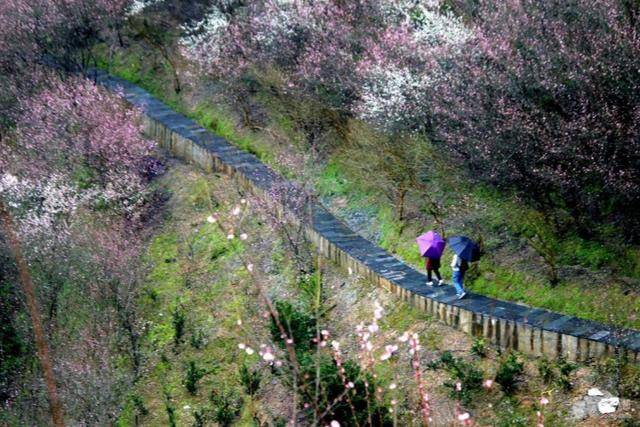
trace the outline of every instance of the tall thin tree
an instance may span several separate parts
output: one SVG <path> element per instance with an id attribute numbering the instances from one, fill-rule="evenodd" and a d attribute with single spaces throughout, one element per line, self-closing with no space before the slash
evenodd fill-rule
<path id="1" fill-rule="evenodd" d="M 41 318 L 41 311 L 35 295 L 35 287 L 26 261 L 22 253 L 20 241 L 15 229 L 13 219 L 4 202 L 0 198 L 0 228 L 4 236 L 18 268 L 20 285 L 25 296 L 25 300 L 32 324 L 37 353 L 43 372 L 49 400 L 52 422 L 55 427 L 60 427 L 64 426 L 63 412 L 62 405 L 58 396 L 52 362 L 49 348 Z"/>

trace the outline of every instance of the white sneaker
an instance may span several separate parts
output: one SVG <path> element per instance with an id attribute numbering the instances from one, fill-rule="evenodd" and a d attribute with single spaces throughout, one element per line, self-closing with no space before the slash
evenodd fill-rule
<path id="1" fill-rule="evenodd" d="M 443 286 L 444 284 L 444 280 L 443 279 L 439 280 L 437 287 L 438 286 Z"/>
<path id="2" fill-rule="evenodd" d="M 466 295 L 466 293 L 464 290 L 462 293 L 457 296 L 458 301 L 459 300 L 463 299 Z"/>
<path id="3" fill-rule="evenodd" d="M 427 281 L 426 284 L 428 286 L 433 286 L 433 281 Z"/>

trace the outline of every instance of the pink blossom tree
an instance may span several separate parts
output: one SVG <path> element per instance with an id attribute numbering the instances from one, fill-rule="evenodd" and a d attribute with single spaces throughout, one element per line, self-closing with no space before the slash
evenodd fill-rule
<path id="1" fill-rule="evenodd" d="M 351 2 L 336 1 L 318 2 L 280 1 L 256 2 L 230 13 L 222 7 L 214 7 L 209 15 L 200 23 L 190 28 L 182 41 L 183 51 L 186 57 L 210 75 L 228 82 L 245 82 L 258 79 L 265 70 L 275 70 L 283 76 L 282 89 L 299 93 L 312 93 L 333 109 L 348 113 L 348 106 L 354 101 L 357 91 L 354 69 L 357 59 L 367 39 L 376 37 L 383 23 L 382 10 L 377 1 L 363 0 Z"/>
<path id="2" fill-rule="evenodd" d="M 47 342 L 47 332 L 42 323 L 42 302 L 48 305 L 50 321 L 55 317 L 57 296 L 56 278 L 64 277 L 78 286 L 87 285 L 80 293 L 92 301 L 89 306 L 101 307 L 113 305 L 115 316 L 111 321 L 128 337 L 134 366 L 138 365 L 136 358 L 138 333 L 132 308 L 138 278 L 135 274 L 136 256 L 140 236 L 138 231 L 151 195 L 147 185 L 154 144 L 141 136 L 140 113 L 125 106 L 118 96 L 107 92 L 85 79 L 72 78 L 62 81 L 47 77 L 50 84 L 39 93 L 21 102 L 22 115 L 15 130 L 3 145 L 0 163 L 0 215 L 3 235 L 18 267 L 22 289 L 25 296 L 50 402 L 53 425 L 63 425 L 62 407 L 56 385 L 60 380 L 67 385 L 65 377 L 54 378 L 53 367 L 66 363 L 67 359 L 53 361 Z M 60 395 L 69 396 L 72 391 L 65 388 Z M 53 348 L 53 355 L 64 354 Z M 70 414 L 75 420 L 79 414 Z"/>
<path id="3" fill-rule="evenodd" d="M 53 68 L 63 72 L 73 70 L 84 70 L 93 63 L 92 49 L 96 43 L 105 41 L 111 43 L 118 41 L 118 35 L 131 0 L 8 0 L 0 3 L 0 115 L 0 131 L 16 117 L 15 100 L 38 91 L 43 75 L 43 69 Z"/>
<path id="4" fill-rule="evenodd" d="M 488 4 L 481 7 L 476 22 L 476 35 L 444 67 L 450 78 L 434 87 L 431 93 L 437 138 L 480 180 L 505 188 L 515 188 L 529 199 L 545 206 L 568 208 L 584 232 L 589 231 L 590 220 L 611 221 L 623 226 L 637 238 L 640 224 L 632 210 L 640 199 L 640 45 L 637 35 L 640 30 L 637 4 L 612 0 L 561 2 L 542 2 L 513 0 Z"/>
<path id="5" fill-rule="evenodd" d="M 429 2 L 435 4 L 423 4 L 419 2 L 385 1 L 385 14 L 386 30 L 378 37 L 369 41 L 357 65 L 357 72 L 360 84 L 358 100 L 353 109 L 359 117 L 385 131 L 392 133 L 423 133 L 431 128 L 432 121 L 427 109 L 430 104 L 430 88 L 447 79 L 447 74 L 442 70 L 439 61 L 450 53 L 459 51 L 461 47 L 471 36 L 472 32 L 460 19 L 449 12 L 440 12 L 439 2 Z"/>
<path id="6" fill-rule="evenodd" d="M 140 209 L 145 204 L 148 193 L 145 188 L 155 144 L 141 135 L 141 117 L 139 112 L 126 107 L 119 97 L 82 78 L 71 78 L 65 81 L 57 81 L 37 95 L 22 102 L 23 115 L 17 125 L 14 155 L 15 173 L 27 179 L 35 179 L 45 185 L 52 185 L 52 178 L 64 181 L 67 188 L 65 195 L 75 193 L 74 200 L 68 202 L 68 209 L 77 209 L 73 202 L 80 203 L 93 208 L 108 208 L 133 220 L 138 219 L 142 213 Z"/>

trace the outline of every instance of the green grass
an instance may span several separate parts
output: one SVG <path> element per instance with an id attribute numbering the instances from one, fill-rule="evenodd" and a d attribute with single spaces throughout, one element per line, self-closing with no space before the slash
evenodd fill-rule
<path id="1" fill-rule="evenodd" d="M 236 255 L 245 249 L 238 240 L 229 241 L 217 227 L 204 221 L 205 216 L 223 208 L 222 204 L 212 201 L 212 178 L 181 169 L 169 172 L 160 182 L 171 195 L 164 224 L 150 240 L 143 262 L 149 266 L 144 290 L 139 301 L 141 318 L 147 327 L 142 344 L 146 362 L 145 371 L 126 401 L 117 423 L 120 427 L 134 425 L 136 415 L 140 417 L 140 402 L 149 413 L 139 419 L 145 425 L 168 425 L 165 392 L 170 393 L 178 425 L 191 425 L 194 411 L 211 411 L 215 409 L 209 398 L 212 390 L 234 390 L 234 396 L 242 396 L 237 365 L 246 358 L 254 364 L 256 356 L 238 356 L 236 339 L 232 334 L 237 319 L 245 316 L 249 297 L 246 292 L 239 292 L 238 285 L 248 278 L 238 264 Z M 194 361 L 205 374 L 197 383 L 197 391 L 194 396 L 186 390 L 185 383 L 188 361 Z M 173 313 L 179 307 L 185 315 L 184 335 L 181 343 L 176 347 Z M 202 342 L 195 348 L 193 341 L 196 334 L 202 337 Z"/>
<path id="2" fill-rule="evenodd" d="M 602 298 L 602 291 L 601 287 L 585 288 L 579 285 L 567 283 L 559 285 L 550 291 L 548 283 L 533 280 L 518 272 L 490 265 L 486 262 L 481 262 L 480 267 L 486 273 L 469 284 L 469 288 L 476 292 L 489 296 L 513 301 L 522 302 L 535 307 L 543 307 L 550 310 L 606 323 L 613 323 L 636 328 L 640 328 L 640 323 L 635 315 L 640 311 L 640 302 L 629 298 L 621 287 L 613 284 L 607 284 L 606 298 Z"/>
<path id="3" fill-rule="evenodd" d="M 322 171 L 319 177 L 317 178 L 316 189 L 320 195 L 325 197 L 348 196 L 351 202 L 354 199 L 354 185 L 346 178 L 342 172 L 339 164 L 335 162 L 329 161 Z"/>

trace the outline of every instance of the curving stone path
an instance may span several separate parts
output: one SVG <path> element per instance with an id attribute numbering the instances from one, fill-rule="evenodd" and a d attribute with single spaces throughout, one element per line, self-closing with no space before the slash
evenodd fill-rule
<path id="1" fill-rule="evenodd" d="M 640 362 L 640 331 L 618 329 L 595 322 L 490 298 L 469 292 L 465 299 L 457 300 L 452 286 L 430 288 L 425 285 L 426 276 L 404 263 L 350 229 L 317 201 L 310 201 L 311 219 L 303 219 L 306 233 L 326 257 L 371 281 L 450 326 L 479 337 L 484 337 L 494 345 L 514 349 L 533 356 L 557 357 L 563 355 L 573 361 L 586 361 L 614 354 L 619 350 L 627 353 L 629 360 Z M 297 192 L 296 187 L 253 156 L 201 127 L 197 123 L 174 111 L 141 88 L 122 79 L 97 71 L 93 76 L 99 84 L 122 95 L 128 102 L 142 110 L 145 116 L 145 131 L 174 155 L 198 165 L 207 171 L 219 171 L 233 176 L 249 190 L 258 193 L 268 193 L 272 190 Z"/>

